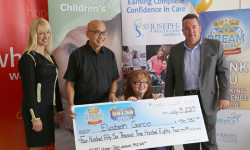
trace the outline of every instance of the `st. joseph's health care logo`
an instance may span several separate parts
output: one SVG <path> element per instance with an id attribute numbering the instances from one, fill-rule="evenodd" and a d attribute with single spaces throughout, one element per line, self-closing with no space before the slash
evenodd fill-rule
<path id="1" fill-rule="evenodd" d="M 244 35 L 243 31 L 240 26 L 240 21 L 233 18 L 231 20 L 226 18 L 224 20 L 220 20 L 213 22 L 214 27 L 213 28 L 208 36 L 208 38 L 212 39 L 216 39 L 221 41 L 223 46 L 226 57 L 228 57 L 228 55 L 232 55 L 241 53 L 241 48 L 239 47 L 244 41 L 245 33 Z"/>
<path id="2" fill-rule="evenodd" d="M 143 23 L 142 18 L 138 18 L 140 19 L 136 19 L 133 23 L 133 27 L 137 33 L 136 32 L 136 37 L 140 37 L 141 38 L 145 35 L 141 33 L 144 31 L 148 31 L 157 34 L 162 34 L 164 36 L 180 36 L 182 35 L 182 31 L 181 28 L 180 23 L 165 22 L 155 23 Z"/>

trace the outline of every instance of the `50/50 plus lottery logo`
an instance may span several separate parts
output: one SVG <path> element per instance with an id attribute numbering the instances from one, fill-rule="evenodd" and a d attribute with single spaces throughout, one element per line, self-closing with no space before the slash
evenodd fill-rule
<path id="1" fill-rule="evenodd" d="M 111 107 L 109 112 L 110 114 L 110 118 L 114 121 L 127 121 L 131 119 L 134 119 L 136 117 L 135 110 L 133 107 L 118 107 L 114 106 L 112 109 Z"/>
<path id="2" fill-rule="evenodd" d="M 214 27 L 213 28 L 208 35 L 208 38 L 213 39 L 220 40 L 222 43 L 226 57 L 230 56 L 228 55 L 240 54 L 241 52 L 241 48 L 239 47 L 244 41 L 245 35 L 243 31 L 240 27 L 240 21 L 233 18 L 231 20 L 226 18 L 222 20 L 220 19 L 214 22 L 213 23 Z"/>

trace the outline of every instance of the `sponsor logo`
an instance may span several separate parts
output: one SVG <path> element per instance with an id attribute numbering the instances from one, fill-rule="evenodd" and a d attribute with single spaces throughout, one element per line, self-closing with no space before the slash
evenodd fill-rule
<path id="1" fill-rule="evenodd" d="M 161 107 L 166 106 L 160 103 L 156 103 L 156 104 L 151 105 L 154 107 Z"/>
<path id="2" fill-rule="evenodd" d="M 111 119 L 114 121 L 127 121 L 131 119 L 134 119 L 136 117 L 135 110 L 134 108 L 130 107 L 118 107 L 118 109 L 115 105 L 114 107 L 109 109 L 111 110 L 109 111 Z"/>
<path id="3" fill-rule="evenodd" d="M 137 33 L 136 36 L 142 38 L 143 36 L 143 32 L 147 31 L 155 34 L 162 34 L 164 36 L 180 36 L 182 35 L 182 31 L 181 28 L 180 23 L 163 23 L 165 22 L 159 23 L 143 23 L 142 18 L 138 18 L 140 19 L 136 19 L 133 23 L 133 27 Z"/>
<path id="4" fill-rule="evenodd" d="M 237 114 L 234 112 L 235 113 L 231 113 L 228 117 L 221 118 L 217 118 L 217 122 L 216 120 L 217 124 L 218 124 L 233 125 L 239 123 L 241 115 L 242 114 Z"/>
<path id="5" fill-rule="evenodd" d="M 244 44 L 244 39 L 245 35 L 239 24 L 240 24 L 240 21 L 233 18 L 231 20 L 226 18 L 224 20 L 220 20 L 216 21 L 213 23 L 214 27 L 213 28 L 208 35 L 208 38 L 212 39 L 216 39 L 221 41 L 223 45 L 224 51 L 227 58 L 230 55 L 238 54 L 241 53 L 241 48 L 239 47 L 243 42 Z"/>
<path id="6" fill-rule="evenodd" d="M 238 142 L 237 135 L 238 134 L 224 133 L 216 133 L 217 141 L 221 142 L 230 143 L 237 143 Z"/>
<path id="7" fill-rule="evenodd" d="M 111 11 L 111 3 L 114 1 L 112 0 L 98 0 L 100 1 L 93 2 L 92 5 L 78 4 L 74 4 L 64 3 L 60 5 L 60 10 L 66 14 L 66 15 L 73 14 L 86 14 L 84 13 L 88 14 L 99 13 L 104 13 L 108 10 L 109 11 Z"/>
<path id="8" fill-rule="evenodd" d="M 185 104 L 196 104 L 195 101 L 196 100 L 185 100 L 185 102 L 184 100 Z"/>
<path id="9" fill-rule="evenodd" d="M 143 36 L 140 31 L 139 29 L 141 29 L 142 25 L 142 18 L 138 19 L 136 19 L 133 23 L 133 27 L 136 31 L 137 33 L 138 31 L 138 35 L 135 37 L 143 37 Z"/>
<path id="10" fill-rule="evenodd" d="M 85 114 L 85 120 L 89 122 L 87 123 L 90 125 L 96 125 L 102 123 L 103 114 L 101 110 L 97 107 L 90 107 L 92 108 L 88 108 L 86 113 Z"/>
<path id="11" fill-rule="evenodd" d="M 167 106 L 179 106 L 181 102 L 180 100 L 176 100 L 175 102 L 167 104 L 169 105 Z M 185 104 L 187 104 L 186 99 L 185 102 L 184 100 Z"/>

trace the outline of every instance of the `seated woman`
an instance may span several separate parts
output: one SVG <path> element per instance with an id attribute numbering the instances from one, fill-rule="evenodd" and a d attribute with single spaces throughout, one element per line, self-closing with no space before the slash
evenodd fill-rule
<path id="1" fill-rule="evenodd" d="M 167 63 L 167 59 L 163 59 L 162 64 L 162 69 L 163 69 L 161 73 L 161 78 L 164 83 L 162 84 L 165 85 L 166 75 Z"/>
<path id="2" fill-rule="evenodd" d="M 139 55 L 137 51 L 135 51 L 133 57 L 133 61 L 132 61 L 134 66 L 144 66 L 145 65 L 140 58 Z"/>
<path id="3" fill-rule="evenodd" d="M 152 94 L 152 87 L 150 81 L 150 76 L 148 72 L 143 70 L 137 70 L 135 71 L 130 73 L 128 76 L 125 88 L 123 91 L 122 95 L 119 97 L 118 96 L 118 101 L 135 101 L 145 99 L 150 99 L 154 98 L 155 99 L 164 97 L 162 93 L 156 94 Z M 156 148 L 144 149 L 145 150 L 166 150 L 169 148 L 165 147 L 160 147 Z"/>

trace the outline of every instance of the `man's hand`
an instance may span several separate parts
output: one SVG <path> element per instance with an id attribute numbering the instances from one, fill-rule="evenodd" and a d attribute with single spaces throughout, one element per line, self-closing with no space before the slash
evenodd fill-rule
<path id="1" fill-rule="evenodd" d="M 115 94 L 114 93 L 110 93 L 109 98 L 109 102 L 113 102 L 118 101 L 118 100 Z"/>
<path id="2" fill-rule="evenodd" d="M 62 113 L 58 113 L 58 122 L 59 124 L 63 122 L 65 120 L 65 116 L 63 112 Z"/>
<path id="3" fill-rule="evenodd" d="M 35 120 L 32 121 L 33 128 L 32 129 L 37 132 L 40 132 L 42 129 L 42 121 L 39 119 Z"/>
<path id="4" fill-rule="evenodd" d="M 77 118 L 74 116 L 78 114 L 74 113 L 71 107 L 71 105 L 68 110 L 69 116 L 73 119 Z"/>
<path id="5" fill-rule="evenodd" d="M 218 108 L 219 106 L 219 110 L 223 109 L 223 110 L 227 108 L 228 108 L 229 104 L 229 100 L 221 99 L 219 99 L 217 105 Z"/>

